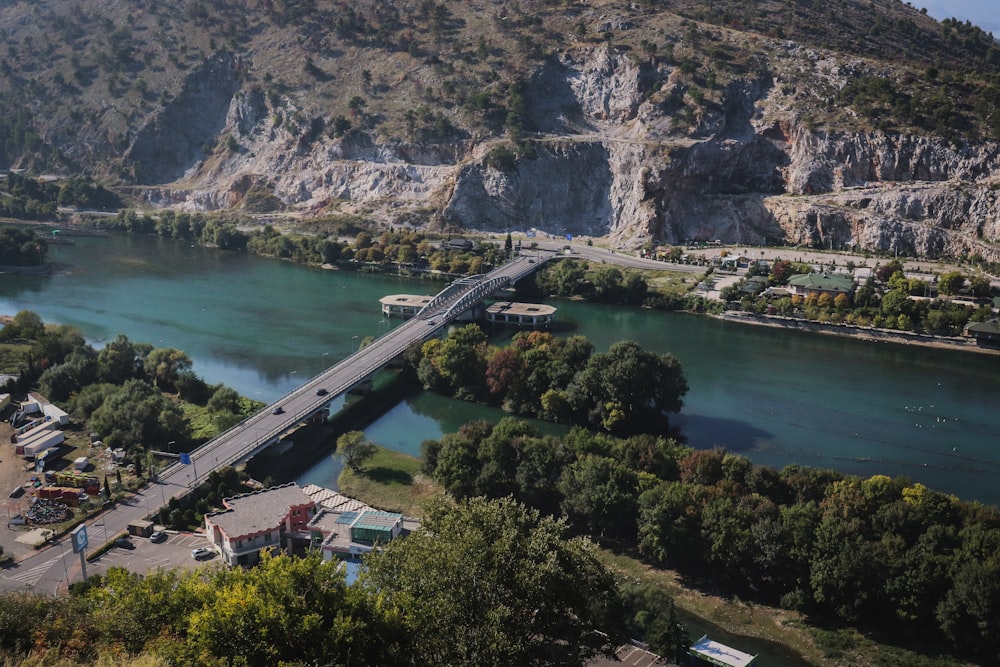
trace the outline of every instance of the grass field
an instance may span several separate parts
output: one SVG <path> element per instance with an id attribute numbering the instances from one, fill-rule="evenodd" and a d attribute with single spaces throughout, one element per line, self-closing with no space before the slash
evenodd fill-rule
<path id="1" fill-rule="evenodd" d="M 423 504 L 428 500 L 443 493 L 442 488 L 421 472 L 419 459 L 383 448 L 377 448 L 375 455 L 366 461 L 358 473 L 346 467 L 338 478 L 340 492 L 350 497 L 357 498 L 376 508 L 403 513 L 408 516 L 421 517 L 423 513 Z"/>

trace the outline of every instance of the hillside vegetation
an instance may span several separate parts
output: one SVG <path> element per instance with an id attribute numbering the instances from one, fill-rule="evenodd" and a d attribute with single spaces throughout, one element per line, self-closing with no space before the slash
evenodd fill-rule
<path id="1" fill-rule="evenodd" d="M 436 0 L 325 2 L 298 0 L 153 2 L 138 0 L 119 6 L 89 0 L 4 2 L 0 12 L 4 50 L 0 55 L 0 166 L 69 175 L 86 174 L 118 184 L 142 206 L 192 209 L 242 209 L 250 216 L 362 215 L 376 222 L 496 230 L 531 227 L 611 237 L 618 243 L 717 237 L 740 242 L 822 243 L 926 254 L 996 253 L 995 217 L 1000 129 L 1000 52 L 992 36 L 965 22 L 936 20 L 898 0 L 696 2 L 692 0 L 559 2 Z M 882 210 L 860 212 L 856 202 L 819 202 L 811 197 L 863 185 L 889 186 Z M 899 207 L 899 185 L 926 182 L 947 186 L 918 196 L 922 207 Z M 774 198 L 807 194 L 807 203 Z"/>

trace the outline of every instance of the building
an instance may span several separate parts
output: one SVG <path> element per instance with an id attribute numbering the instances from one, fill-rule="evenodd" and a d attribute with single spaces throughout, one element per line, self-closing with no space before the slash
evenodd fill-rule
<path id="1" fill-rule="evenodd" d="M 527 303 L 520 303 L 504 301 L 495 303 L 486 308 L 486 320 L 491 324 L 509 325 L 534 328 L 547 327 L 554 319 L 556 308 L 548 305 Z"/>
<path id="2" fill-rule="evenodd" d="M 321 549 L 324 560 L 341 559 L 357 559 L 375 548 L 417 528 L 417 522 L 396 513 L 378 511 L 359 501 L 316 485 L 301 487 L 294 483 L 283 485 L 223 499 L 226 509 L 205 515 L 205 526 L 208 539 L 228 565 L 251 566 L 259 562 L 261 550 L 265 548 L 292 553 L 310 548 Z"/>
<path id="3" fill-rule="evenodd" d="M 336 511 L 321 509 L 310 522 L 308 527 L 311 534 L 311 545 L 320 549 L 324 560 L 343 559 L 359 559 L 379 546 L 387 543 L 403 534 L 403 518 L 401 514 L 374 510 L 358 511 Z"/>
<path id="4" fill-rule="evenodd" d="M 720 667 L 749 667 L 754 664 L 756 657 L 720 643 L 710 640 L 706 634 L 689 648 L 689 654 L 698 661 L 712 665 L 716 665 Z"/>
<path id="5" fill-rule="evenodd" d="M 428 296 L 400 294 L 386 296 L 380 299 L 381 308 L 383 316 L 390 318 L 396 316 L 405 319 L 411 318 L 432 300 L 433 296 Z"/>
<path id="6" fill-rule="evenodd" d="M 792 294 L 804 297 L 811 295 L 821 296 L 825 293 L 835 297 L 841 293 L 849 297 L 853 292 L 855 284 L 853 277 L 841 275 L 822 273 L 811 273 L 807 274 L 798 274 L 791 277 L 788 283 Z"/>
<path id="7" fill-rule="evenodd" d="M 294 482 L 224 499 L 226 509 L 205 515 L 206 535 L 226 564 L 248 566 L 258 563 L 261 549 L 268 548 L 292 553 L 296 545 L 304 546 L 309 544 L 310 534 L 306 526 L 315 514 L 316 503 Z"/>
<path id="8" fill-rule="evenodd" d="M 975 339 L 978 345 L 1000 345 L 1000 320 L 994 319 L 983 322 L 971 322 L 967 324 L 962 335 Z"/>

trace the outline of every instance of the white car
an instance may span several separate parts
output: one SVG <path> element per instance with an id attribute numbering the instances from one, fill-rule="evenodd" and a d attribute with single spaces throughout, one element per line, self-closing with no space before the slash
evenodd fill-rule
<path id="1" fill-rule="evenodd" d="M 211 557 L 214 553 L 212 550 L 206 547 L 200 547 L 192 550 L 191 553 L 192 557 L 196 560 L 200 560 L 205 559 Z"/>

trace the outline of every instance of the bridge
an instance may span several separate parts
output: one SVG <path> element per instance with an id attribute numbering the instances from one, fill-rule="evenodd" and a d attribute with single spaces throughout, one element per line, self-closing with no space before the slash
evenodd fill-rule
<path id="1" fill-rule="evenodd" d="M 538 253 L 530 257 L 522 255 L 487 274 L 463 278 L 452 283 L 432 299 L 417 315 L 303 384 L 190 453 L 191 467 L 175 461 L 158 474 L 159 483 L 173 487 L 171 497 L 184 495 L 187 486 L 192 485 L 217 468 L 245 462 L 300 424 L 327 409 L 331 401 L 371 378 L 373 374 L 403 354 L 413 342 L 429 340 L 460 315 L 490 295 L 530 274 L 554 254 Z"/>

